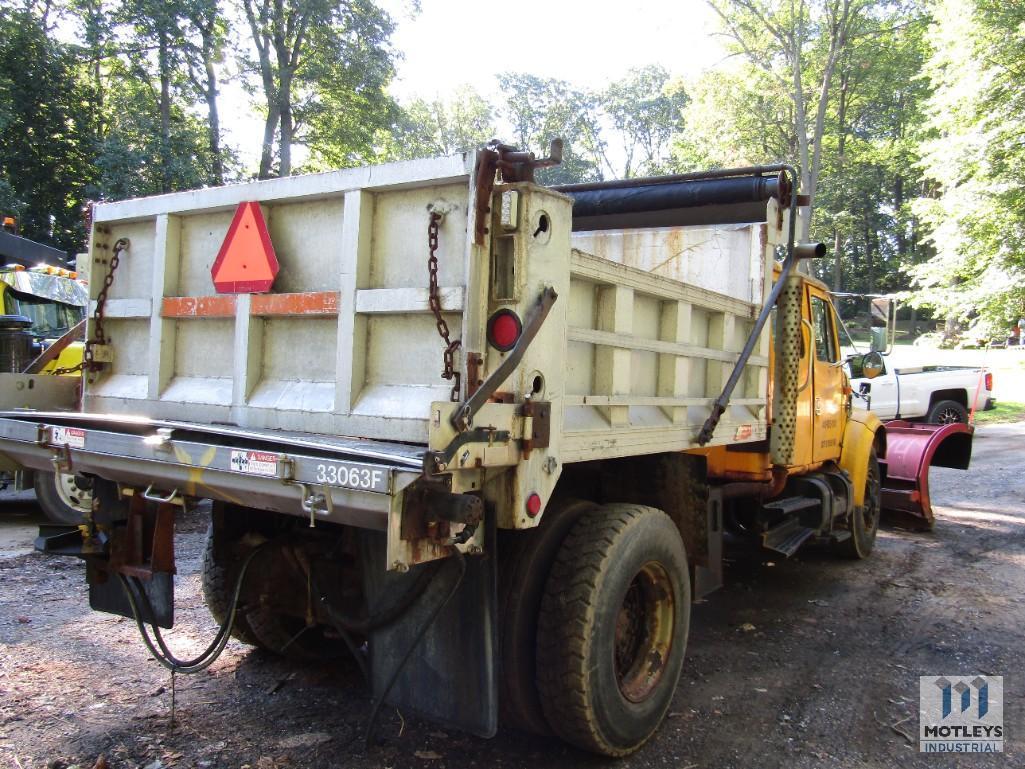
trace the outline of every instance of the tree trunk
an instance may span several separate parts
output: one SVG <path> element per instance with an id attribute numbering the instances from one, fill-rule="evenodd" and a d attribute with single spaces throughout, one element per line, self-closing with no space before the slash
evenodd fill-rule
<path id="1" fill-rule="evenodd" d="M 208 129 L 209 147 L 211 155 L 211 173 L 213 184 L 222 185 L 224 181 L 224 167 L 220 144 L 220 136 L 219 115 L 217 101 L 218 92 L 217 73 L 214 64 L 214 45 L 210 34 L 204 32 L 203 47 L 203 54 L 206 77 L 205 97 L 208 111 Z"/>
<path id="2" fill-rule="evenodd" d="M 865 253 L 868 293 L 875 293 L 876 276 L 875 275 L 875 260 L 874 245 L 868 215 L 865 215 L 863 232 L 865 244 Z"/>
<path id="3" fill-rule="evenodd" d="M 276 103 L 269 98 L 268 113 L 265 121 L 264 134 L 261 152 L 261 158 L 258 179 L 270 179 L 272 175 L 274 148 L 274 141 L 277 130 L 279 119 Z"/>
<path id="4" fill-rule="evenodd" d="M 291 151 L 293 140 L 293 125 L 290 99 L 283 99 L 280 109 L 279 176 L 288 176 L 292 173 L 291 160 Z"/>
<path id="5" fill-rule="evenodd" d="M 842 290 L 842 240 L 841 235 L 838 229 L 834 227 L 834 244 L 833 248 L 834 252 L 833 284 L 832 288 L 834 292 L 838 292 Z"/>
<path id="6" fill-rule="evenodd" d="M 166 32 L 161 30 L 159 34 L 158 51 L 158 58 L 160 85 L 160 102 L 159 106 L 161 139 L 160 157 L 161 161 L 161 192 L 169 192 L 172 186 L 171 169 L 171 132 L 170 125 L 171 121 L 170 86 L 171 73 L 169 47 L 169 40 Z"/>
<path id="7" fill-rule="evenodd" d="M 904 181 L 901 175 L 897 174 L 894 183 L 894 209 L 896 222 L 895 233 L 897 249 L 901 264 L 903 266 L 908 247 L 907 239 L 904 227 L 899 218 L 904 201 Z"/>

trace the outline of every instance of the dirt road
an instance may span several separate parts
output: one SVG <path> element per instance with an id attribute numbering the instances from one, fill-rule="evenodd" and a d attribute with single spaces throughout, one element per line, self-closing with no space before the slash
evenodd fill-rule
<path id="1" fill-rule="evenodd" d="M 940 523 L 930 535 L 883 530 L 873 559 L 857 564 L 812 551 L 786 562 L 732 554 L 725 588 L 695 607 L 686 668 L 668 719 L 654 739 L 621 767 L 1025 767 L 1025 451 L 1025 423 L 984 427 L 977 436 L 972 471 L 935 471 L 932 486 Z M 367 693 L 354 666 L 296 667 L 232 642 L 223 657 L 203 674 L 176 680 L 176 725 L 170 726 L 170 676 L 147 657 L 131 622 L 88 611 L 82 565 L 76 560 L 12 554 L 0 547 L 0 767 L 91 767 L 101 753 L 112 767 L 396 767 L 593 767 L 606 764 L 553 740 L 504 731 L 493 741 L 480 740 L 387 712 L 373 746 L 362 748 L 369 708 Z M 987 757 L 922 755 L 912 742 L 917 730 L 918 675 L 978 673 L 1005 675 L 1006 754 Z M 185 522 L 179 550 L 178 623 L 171 644 L 184 653 L 200 651 L 215 630 L 198 596 L 198 567 L 205 524 L 197 514 Z M 32 506 L 25 499 L 4 508 L 4 515 Z"/>

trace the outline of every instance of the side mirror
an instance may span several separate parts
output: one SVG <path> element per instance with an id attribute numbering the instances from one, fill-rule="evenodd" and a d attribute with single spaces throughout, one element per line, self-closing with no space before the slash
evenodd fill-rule
<path id="1" fill-rule="evenodd" d="M 873 351 L 863 355 L 862 366 L 862 376 L 867 379 L 873 379 L 882 374 L 885 368 L 882 356 L 878 351 Z"/>

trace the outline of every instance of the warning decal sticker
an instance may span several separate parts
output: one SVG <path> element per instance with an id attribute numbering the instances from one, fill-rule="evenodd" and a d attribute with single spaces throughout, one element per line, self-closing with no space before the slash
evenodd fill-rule
<path id="1" fill-rule="evenodd" d="M 277 475 L 278 454 L 257 451 L 231 450 L 230 467 L 232 471 L 249 474 L 272 477 Z"/>

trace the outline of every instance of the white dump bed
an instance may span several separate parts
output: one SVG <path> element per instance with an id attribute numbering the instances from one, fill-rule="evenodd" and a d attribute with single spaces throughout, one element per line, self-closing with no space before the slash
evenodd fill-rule
<path id="1" fill-rule="evenodd" d="M 475 193 L 472 155 L 257 182 L 101 205 L 96 207 L 91 245 L 93 308 L 117 238 L 128 238 L 104 308 L 112 362 L 89 375 L 84 394 L 84 411 L 427 444 L 432 402 L 448 401 L 453 384 L 441 378 L 443 345 L 428 305 L 427 226 L 431 209 L 444 212 L 438 251 L 440 297 L 453 337 L 465 340 L 455 359 L 465 381 L 468 351 L 480 351 L 482 380 L 502 356 L 484 345 L 484 322 L 495 307 L 491 237 L 475 245 Z M 549 345 L 558 370 L 544 371 L 544 398 L 566 415 L 552 424 L 566 433 L 565 460 L 689 447 L 731 371 L 765 295 L 772 248 L 765 224 L 575 233 L 569 240 L 568 204 L 552 202 L 548 253 L 528 243 L 526 259 L 556 259 L 540 280 L 561 286 L 559 302 L 537 344 Z M 218 294 L 210 272 L 240 202 L 259 202 L 281 270 L 267 293 Z M 757 440 L 766 434 L 767 335 L 758 349 L 714 442 Z M 522 317 L 542 286 L 528 277 L 518 309 Z M 529 375 L 512 377 L 508 388 L 520 403 Z M 503 187 L 495 187 L 495 217 Z M 522 217 L 537 216 L 524 202 Z M 567 200 L 547 191 L 548 201 Z"/>

